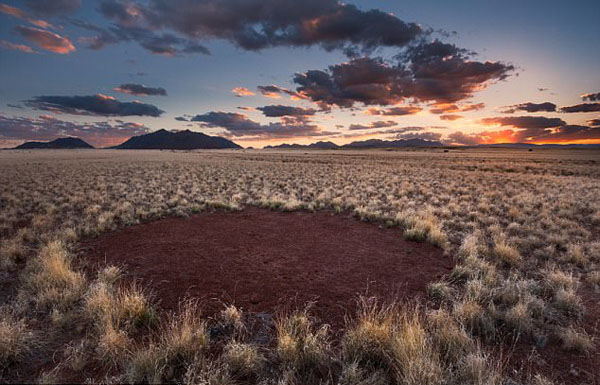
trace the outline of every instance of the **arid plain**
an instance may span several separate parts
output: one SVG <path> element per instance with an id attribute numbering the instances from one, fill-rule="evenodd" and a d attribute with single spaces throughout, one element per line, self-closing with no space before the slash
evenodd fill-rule
<path id="1" fill-rule="evenodd" d="M 596 150 L 558 149 L 450 149 L 397 151 L 291 151 L 247 150 L 201 151 L 53 150 L 0 151 L 0 379 L 4 382 L 182 382 L 212 384 L 599 384 L 600 256 L 600 152 Z"/>

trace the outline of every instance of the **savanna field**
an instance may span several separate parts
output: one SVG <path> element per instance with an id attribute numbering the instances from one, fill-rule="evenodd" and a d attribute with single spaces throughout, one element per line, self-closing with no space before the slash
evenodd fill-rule
<path id="1" fill-rule="evenodd" d="M 599 384 L 600 254 L 600 153 L 596 150 L 556 149 L 433 149 L 408 151 L 281 151 L 235 150 L 190 152 L 102 150 L 0 151 L 0 382 L 33 382 L 253 384 Z M 203 273 L 189 275 L 201 288 L 191 292 L 183 283 L 166 287 L 170 268 L 185 271 L 189 265 L 177 266 L 179 241 L 168 243 L 168 254 L 157 254 L 163 270 L 153 272 L 143 253 L 136 253 L 137 265 L 123 255 L 89 251 L 106 244 L 105 239 L 125 239 L 123 246 L 152 249 L 185 230 L 188 223 L 215 230 L 213 235 L 235 240 L 253 222 L 258 227 L 246 237 L 282 234 L 269 240 L 270 257 L 236 254 L 224 244 L 192 246 L 185 252 L 189 259 L 209 246 L 220 253 L 218 260 L 198 263 Z M 267 305 L 239 283 L 216 303 L 200 290 L 211 281 L 210 289 L 249 277 L 235 277 L 239 263 L 226 264 L 227 258 L 243 258 L 245 268 L 256 269 L 261 257 L 261 285 L 248 289 L 277 298 L 268 285 L 273 282 L 298 293 L 296 300 Z M 374 276 L 371 292 L 352 279 L 385 257 L 379 272 L 393 265 L 377 292 L 378 278 Z M 308 259 L 287 255 L 321 243 L 328 247 L 309 260 L 313 271 L 299 278 L 294 273 L 307 270 Z M 331 226 L 344 226 L 349 239 L 337 248 L 329 241 Z M 403 283 L 420 274 L 425 277 L 403 292 Z M 203 241 L 202 233 L 183 237 L 181 242 Z M 309 285 L 316 295 L 303 299 Z M 288 227 L 294 232 L 278 243 Z M 395 266 L 395 258 L 413 258 Z M 356 268 L 343 269 L 350 263 L 362 263 Z M 318 298 L 327 298 L 327 308 Z"/>

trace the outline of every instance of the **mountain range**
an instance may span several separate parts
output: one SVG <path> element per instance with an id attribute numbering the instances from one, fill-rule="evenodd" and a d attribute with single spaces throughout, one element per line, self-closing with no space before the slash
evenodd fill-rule
<path id="1" fill-rule="evenodd" d="M 340 146 L 332 142 L 318 142 L 307 145 L 291 144 L 285 144 L 274 146 L 266 146 L 265 149 L 342 149 L 346 148 L 355 149 L 378 148 L 394 148 L 417 147 L 443 147 L 444 145 L 440 142 L 414 138 L 416 139 L 405 139 L 388 141 L 377 139 L 372 139 L 361 141 L 356 141 Z"/>

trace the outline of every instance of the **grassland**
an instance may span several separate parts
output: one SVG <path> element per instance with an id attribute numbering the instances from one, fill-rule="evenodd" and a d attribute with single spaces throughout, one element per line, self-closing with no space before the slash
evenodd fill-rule
<path id="1" fill-rule="evenodd" d="M 0 310 L 0 377 L 3 381 L 176 382 L 181 381 L 205 384 L 259 383 L 264 384 L 560 384 L 562 367 L 528 365 L 529 355 L 515 361 L 509 357 L 517 351 L 552 347 L 553 354 L 578 360 L 597 353 L 596 330 L 590 316 L 598 306 L 600 283 L 600 153 L 586 150 L 495 150 L 320 152 L 218 151 L 180 152 L 152 151 L 64 151 L 0 152 L 0 269 L 2 302 Z M 363 299 L 358 315 L 351 317 L 341 335 L 335 335 L 303 308 L 278 316 L 271 345 L 255 345 L 241 310 L 229 305 L 216 319 L 203 318 L 199 304 L 188 298 L 176 314 L 160 314 L 143 282 L 129 282 L 118 267 L 108 267 L 94 274 L 85 273 L 85 261 L 75 252 L 78 240 L 165 216 L 186 216 L 212 209 L 239 210 L 249 205 L 279 210 L 332 210 L 352 213 L 359 219 L 403 228 L 406 239 L 432 243 L 457 260 L 451 275 L 428 286 L 429 304 L 383 304 L 373 299 Z M 580 383 L 598 383 L 594 372 L 580 372 Z"/>

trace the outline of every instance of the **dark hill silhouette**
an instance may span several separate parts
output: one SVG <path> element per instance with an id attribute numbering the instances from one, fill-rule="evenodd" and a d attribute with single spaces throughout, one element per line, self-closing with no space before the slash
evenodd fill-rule
<path id="1" fill-rule="evenodd" d="M 16 147 L 15 149 L 91 149 L 95 148 L 83 140 L 79 138 L 73 137 L 67 137 L 65 138 L 61 138 L 48 142 L 38 142 L 34 141 L 26 142 Z"/>
<path id="2" fill-rule="evenodd" d="M 151 133 L 133 137 L 121 144 L 111 148 L 120 149 L 169 149 L 180 150 L 203 149 L 236 149 L 242 147 L 233 142 L 221 137 L 215 136 L 211 136 L 201 133 L 188 130 L 182 131 L 169 131 L 162 129 Z"/>
<path id="3" fill-rule="evenodd" d="M 285 143 L 280 145 L 270 146 L 265 146 L 264 149 L 336 149 L 340 147 L 332 142 L 319 141 L 319 142 L 314 143 L 307 145 L 293 144 L 289 144 Z"/>
<path id="4" fill-rule="evenodd" d="M 357 141 L 347 144 L 342 147 L 346 148 L 391 148 L 414 147 L 443 147 L 444 145 L 440 142 L 436 141 L 432 141 L 416 138 L 412 139 L 405 139 L 388 141 L 384 140 L 376 139 L 372 139 L 361 141 Z"/>
<path id="5" fill-rule="evenodd" d="M 266 146 L 265 149 L 331 149 L 344 148 L 357 149 L 380 148 L 390 148 L 413 147 L 443 147 L 444 145 L 440 142 L 414 138 L 416 139 L 408 139 L 387 141 L 378 139 L 372 139 L 361 141 L 357 141 L 341 146 L 339 146 L 332 142 L 319 142 L 308 145 L 290 144 L 283 144 L 275 146 Z"/>

